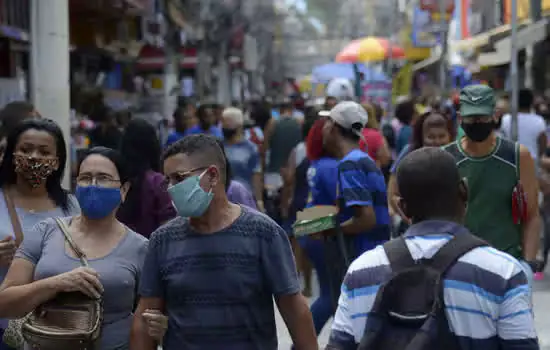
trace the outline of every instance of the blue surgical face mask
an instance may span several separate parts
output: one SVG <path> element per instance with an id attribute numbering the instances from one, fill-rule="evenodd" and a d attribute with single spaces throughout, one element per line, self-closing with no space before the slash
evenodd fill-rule
<path id="1" fill-rule="evenodd" d="M 75 195 L 78 201 L 83 215 L 91 219 L 101 219 L 106 217 L 112 213 L 121 203 L 121 192 L 120 188 L 107 188 L 94 185 L 88 186 L 77 186 L 75 193 Z"/>
<path id="2" fill-rule="evenodd" d="M 168 192 L 180 217 L 200 217 L 206 212 L 214 196 L 211 190 L 207 192 L 202 189 L 200 185 L 200 180 L 206 171 L 198 176 L 192 176 L 179 183 L 168 188 Z"/>

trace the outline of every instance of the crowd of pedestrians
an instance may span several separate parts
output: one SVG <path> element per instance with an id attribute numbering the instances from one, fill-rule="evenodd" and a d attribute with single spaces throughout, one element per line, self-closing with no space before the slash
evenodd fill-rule
<path id="1" fill-rule="evenodd" d="M 520 94 L 520 143 L 511 142 L 506 97 L 498 98 L 488 86 L 472 85 L 461 90 L 454 99 L 423 105 L 410 98 L 399 101 L 392 119 L 376 104 L 359 104 L 341 96 L 328 96 L 323 106 L 303 106 L 300 101 L 285 101 L 275 107 L 257 100 L 241 108 L 183 102 L 173 114 L 173 125 L 165 138 L 150 122 L 97 107 L 89 125 L 81 122 L 73 130 L 85 131 L 89 148 L 67 152 L 65 136 L 53 120 L 43 119 L 30 103 L 20 102 L 8 105 L 1 111 L 0 220 L 0 327 L 3 338 L 0 350 L 42 348 L 26 327 L 44 304 L 65 293 L 77 292 L 102 303 L 101 331 L 96 344 L 102 350 L 198 349 L 277 349 L 276 306 L 291 335 L 296 350 L 319 349 L 316 337 L 334 316 L 328 350 L 419 349 L 538 349 L 532 306 L 532 279 L 540 269 L 537 253 L 542 226 L 538 200 L 550 162 L 547 147 L 548 104 L 523 89 Z M 337 207 L 333 227 L 307 236 L 294 236 L 293 227 L 301 210 L 323 206 Z M 64 189 L 61 184 L 68 159 L 72 160 L 73 189 Z M 305 296 L 312 296 L 312 271 L 316 272 L 319 294 L 310 307 Z"/>

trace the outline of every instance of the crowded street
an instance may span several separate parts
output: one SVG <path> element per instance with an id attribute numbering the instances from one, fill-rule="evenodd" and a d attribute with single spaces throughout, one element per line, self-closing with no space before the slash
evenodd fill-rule
<path id="1" fill-rule="evenodd" d="M 550 1 L 531 0 L 155 0 L 0 0 L 0 350 L 550 350 L 550 64 Z"/>

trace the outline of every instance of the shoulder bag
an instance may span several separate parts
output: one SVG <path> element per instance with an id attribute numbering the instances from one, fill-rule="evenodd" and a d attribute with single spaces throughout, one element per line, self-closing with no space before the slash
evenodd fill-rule
<path id="1" fill-rule="evenodd" d="M 80 292 L 58 293 L 55 298 L 37 307 L 24 321 L 22 327 L 22 334 L 26 343 L 33 348 L 45 350 L 55 350 L 64 349 L 85 350 L 96 349 L 99 342 L 103 315 L 102 299 L 93 299 Z M 63 219 L 55 218 L 56 222 L 64 235 L 66 240 L 84 267 L 89 266 L 86 256 L 73 240 Z"/>
<path id="2" fill-rule="evenodd" d="M 24 321 L 26 317 L 25 318 L 9 320 L 8 328 L 4 330 L 3 339 L 2 339 L 5 344 L 15 349 L 22 349 L 24 341 L 21 330 Z M 18 248 L 23 240 L 23 231 L 13 202 L 6 189 L 4 187 L 3 194 L 15 237 L 15 243 Z"/>

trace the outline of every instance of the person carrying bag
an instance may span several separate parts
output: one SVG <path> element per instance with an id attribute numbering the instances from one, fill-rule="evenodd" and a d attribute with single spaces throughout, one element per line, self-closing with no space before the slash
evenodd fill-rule
<path id="1" fill-rule="evenodd" d="M 10 320 L 8 328 L 4 334 L 4 343 L 16 349 L 23 349 L 25 342 L 32 347 L 46 350 L 63 349 L 88 350 L 96 348 L 100 335 L 103 314 L 102 299 L 93 299 L 80 292 L 72 292 L 68 293 L 60 293 L 53 299 L 41 305 L 22 319 Z M 84 267 L 89 267 L 86 256 L 74 242 L 63 219 L 56 218 L 55 220 L 69 245 Z M 21 228 L 13 203 L 7 194 L 5 194 L 6 201 L 16 236 L 18 246 L 24 237 Z"/>

